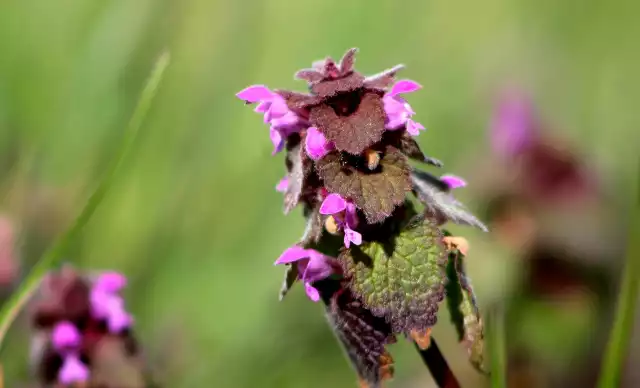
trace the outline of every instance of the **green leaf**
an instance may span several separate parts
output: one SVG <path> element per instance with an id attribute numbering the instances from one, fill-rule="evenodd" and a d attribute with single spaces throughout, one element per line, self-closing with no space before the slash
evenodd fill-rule
<path id="1" fill-rule="evenodd" d="M 365 166 L 361 167 L 348 162 L 343 164 L 342 153 L 334 151 L 315 163 L 317 171 L 329 191 L 351 199 L 364 214 L 369 223 L 376 223 L 381 222 L 387 218 L 397 206 L 404 202 L 407 192 L 411 191 L 410 167 L 406 157 L 395 148 L 391 146 L 387 146 L 385 151 L 376 170 L 370 172 Z"/>
<path id="2" fill-rule="evenodd" d="M 360 246 L 344 249 L 339 258 L 343 266 L 352 291 L 374 315 L 384 317 L 392 326 L 394 333 L 409 333 L 413 330 L 423 332 L 435 324 L 438 305 L 444 298 L 446 276 L 445 269 L 447 257 L 440 230 L 428 219 L 420 216 L 410 221 L 396 236 L 384 241 L 365 242 Z"/>
<path id="3" fill-rule="evenodd" d="M 467 350 L 470 362 L 475 368 L 481 372 L 486 373 L 484 366 L 484 331 L 483 322 L 477 304 L 475 294 L 465 273 L 463 260 L 464 256 L 458 252 L 455 252 L 450 254 L 446 269 L 448 282 L 446 288 L 446 303 L 450 313 L 451 320 L 455 327 L 458 334 L 458 338 L 463 344 Z"/>

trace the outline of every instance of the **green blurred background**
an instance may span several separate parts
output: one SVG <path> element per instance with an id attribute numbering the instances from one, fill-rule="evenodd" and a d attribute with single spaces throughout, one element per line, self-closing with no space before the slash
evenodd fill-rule
<path id="1" fill-rule="evenodd" d="M 299 210 L 285 218 L 281 210 L 281 195 L 273 188 L 285 172 L 282 154 L 272 158 L 267 126 L 233 95 L 250 84 L 263 83 L 271 87 L 304 90 L 304 85 L 291 79 L 293 72 L 328 54 L 338 59 L 348 47 L 359 47 L 357 69 L 369 75 L 402 62 L 408 66 L 401 75 L 420 82 L 425 88 L 409 98 L 419 120 L 429 129 L 418 138 L 426 153 L 444 160 L 447 172 L 466 174 L 475 159 L 489 152 L 487 130 L 496 92 L 506 83 L 515 82 L 528 89 L 545 118 L 595 160 L 617 196 L 611 205 L 622 209 L 628 197 L 639 148 L 640 54 L 638 47 L 640 2 L 491 0 L 481 1 L 259 0 L 0 0 L 0 212 L 14 222 L 19 237 L 17 253 L 27 269 L 76 216 L 117 149 L 133 107 L 154 62 L 165 48 L 171 52 L 171 63 L 127 167 L 67 259 L 81 268 L 118 269 L 131 277 L 127 295 L 139 335 L 152 362 L 171 387 L 353 387 L 356 380 L 324 320 L 321 306 L 309 302 L 299 286 L 281 303 L 277 303 L 283 270 L 272 265 L 278 254 L 300 237 L 304 226 Z M 468 266 L 482 306 L 498 298 L 509 288 L 513 265 L 486 234 L 455 227 L 471 241 L 472 253 Z M 9 334 L 9 345 L 2 356 L 9 388 L 27 379 L 26 320 L 20 320 Z M 481 380 L 469 367 L 445 313 L 434 333 L 464 386 L 477 386 Z M 430 378 L 408 342 L 401 341 L 392 348 L 398 367 L 394 387 L 428 386 Z M 473 185 L 461 191 L 459 196 L 475 208 Z"/>

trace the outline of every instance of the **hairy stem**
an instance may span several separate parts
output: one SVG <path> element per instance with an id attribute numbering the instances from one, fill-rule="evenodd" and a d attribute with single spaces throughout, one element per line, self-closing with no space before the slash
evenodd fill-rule
<path id="1" fill-rule="evenodd" d="M 626 359 L 635 317 L 635 309 L 638 300 L 640 279 L 640 241 L 638 237 L 640 233 L 640 186 L 633 206 L 630 233 L 628 239 L 628 247 L 625 267 L 623 271 L 615 319 L 603 360 L 601 372 L 597 386 L 601 388 L 618 387 L 622 382 L 622 372 Z"/>
<path id="2" fill-rule="evenodd" d="M 22 283 L 5 303 L 0 311 L 0 351 L 9 328 L 23 307 L 35 292 L 46 273 L 59 262 L 73 241 L 77 239 L 81 232 L 105 197 L 133 146 L 138 132 L 155 96 L 163 74 L 169 63 L 169 53 L 164 53 L 157 62 L 143 90 L 123 138 L 118 154 L 114 158 L 109 169 L 98 185 L 75 221 L 40 259 L 33 267 Z"/>

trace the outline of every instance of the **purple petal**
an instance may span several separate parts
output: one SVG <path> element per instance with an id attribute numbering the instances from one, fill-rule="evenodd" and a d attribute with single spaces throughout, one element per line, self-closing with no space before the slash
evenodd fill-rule
<path id="1" fill-rule="evenodd" d="M 299 246 L 294 245 L 283 252 L 279 258 L 275 261 L 275 265 L 292 263 L 300 260 L 305 259 L 310 257 L 309 251 Z"/>
<path id="2" fill-rule="evenodd" d="M 345 220 L 346 226 L 352 229 L 357 227 L 358 223 L 358 219 L 356 205 L 349 201 L 347 204 L 345 214 Z"/>
<path id="3" fill-rule="evenodd" d="M 119 273 L 115 272 L 107 272 L 101 274 L 96 280 L 93 286 L 93 288 L 102 290 L 113 293 L 117 292 L 123 289 L 127 285 L 127 280 L 125 276 Z"/>
<path id="4" fill-rule="evenodd" d="M 244 89 L 235 95 L 240 99 L 246 101 L 250 103 L 253 103 L 270 99 L 273 97 L 273 93 L 264 85 L 253 85 Z"/>
<path id="5" fill-rule="evenodd" d="M 79 358 L 75 354 L 66 356 L 63 364 L 59 372 L 58 377 L 59 382 L 65 385 L 74 384 L 72 383 L 88 381 L 89 376 L 89 370 L 87 366 L 81 362 Z"/>
<path id="6" fill-rule="evenodd" d="M 58 349 L 73 348 L 79 346 L 81 339 L 80 331 L 75 327 L 72 323 L 64 321 L 57 324 L 54 328 L 52 334 L 52 341 L 55 348 Z"/>
<path id="7" fill-rule="evenodd" d="M 274 147 L 272 154 L 273 155 L 277 154 L 277 153 L 281 152 L 284 147 L 284 142 L 283 138 L 281 134 L 274 126 L 270 127 L 270 139 Z"/>
<path id="8" fill-rule="evenodd" d="M 394 84 L 391 90 L 387 95 L 394 96 L 398 94 L 408 93 L 416 91 L 422 88 L 422 86 L 414 81 L 408 80 L 401 80 Z"/>
<path id="9" fill-rule="evenodd" d="M 318 302 L 320 300 L 320 296 L 319 291 L 310 284 L 310 282 L 305 282 L 304 287 L 305 285 L 305 291 L 310 300 L 314 302 Z"/>
<path id="10" fill-rule="evenodd" d="M 334 269 L 332 265 L 333 258 L 332 258 L 314 250 L 308 250 L 310 253 L 310 259 L 306 265 L 306 266 L 301 277 L 303 281 L 313 282 L 324 279 L 334 273 Z"/>
<path id="11" fill-rule="evenodd" d="M 273 99 L 271 101 L 271 105 L 269 110 L 271 117 L 279 118 L 285 115 L 290 112 L 287 106 L 285 101 L 282 97 L 278 95 L 274 95 Z"/>
<path id="12" fill-rule="evenodd" d="M 461 178 L 454 175 L 444 175 L 440 177 L 440 180 L 447 184 L 447 185 L 450 189 L 454 189 L 464 187 L 467 185 L 466 181 Z"/>
<path id="13" fill-rule="evenodd" d="M 281 179 L 276 186 L 276 191 L 281 192 L 286 192 L 288 188 L 289 178 L 287 177 L 285 177 Z"/>
<path id="14" fill-rule="evenodd" d="M 393 96 L 388 96 L 383 97 L 383 105 L 385 112 L 388 116 L 400 114 L 406 112 L 405 102 L 399 100 Z"/>
<path id="15" fill-rule="evenodd" d="M 113 309 L 110 314 L 107 320 L 109 331 L 113 334 L 117 334 L 121 333 L 124 329 L 129 328 L 133 322 L 133 318 L 123 309 Z"/>
<path id="16" fill-rule="evenodd" d="M 347 201 L 338 194 L 329 194 L 324 200 L 321 205 L 319 212 L 324 215 L 329 215 L 338 213 L 345 210 L 347 207 Z"/>
<path id="17" fill-rule="evenodd" d="M 269 109 L 271 105 L 271 101 L 263 101 L 259 103 L 254 110 L 255 112 L 260 113 L 266 113 Z"/>
<path id="18" fill-rule="evenodd" d="M 307 130 L 305 142 L 305 148 L 309 156 L 314 160 L 319 160 L 325 155 L 333 148 L 330 142 L 328 142 L 323 134 L 315 127 L 309 127 Z"/>
<path id="19" fill-rule="evenodd" d="M 491 135 L 493 150 L 498 154 L 504 156 L 509 156 L 520 152 L 530 142 L 535 130 L 535 124 L 530 103 L 520 92 L 508 91 L 499 103 L 492 121 L 492 131 Z"/>
<path id="20" fill-rule="evenodd" d="M 421 124 L 409 119 L 406 123 L 406 129 L 409 134 L 413 136 L 418 136 L 420 132 L 420 130 L 424 130 L 424 126 L 421 125 Z"/>
<path id="21" fill-rule="evenodd" d="M 344 233 L 344 244 L 346 248 L 350 248 L 350 243 L 352 243 L 356 245 L 360 245 L 362 242 L 362 238 L 361 234 L 349 228 L 345 228 Z"/>
<path id="22" fill-rule="evenodd" d="M 280 128 L 285 128 L 293 126 L 299 123 L 300 120 L 299 117 L 292 112 L 288 111 L 286 114 L 270 119 L 270 122 L 273 127 Z"/>

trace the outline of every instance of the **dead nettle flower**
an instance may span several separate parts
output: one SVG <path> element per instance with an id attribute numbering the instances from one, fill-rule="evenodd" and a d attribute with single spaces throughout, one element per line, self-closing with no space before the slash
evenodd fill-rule
<path id="1" fill-rule="evenodd" d="M 411 339 L 423 349 L 429 347 L 431 330 L 447 284 L 465 295 L 450 306 L 457 327 L 475 365 L 481 366 L 482 323 L 461 262 L 469 247 L 464 238 L 451 236 L 440 228 L 446 221 L 487 229 L 452 194 L 452 190 L 466 186 L 465 181 L 452 175 L 436 176 L 411 166 L 410 159 L 441 168 L 442 162 L 424 155 L 414 138 L 424 127 L 413 119 L 415 112 L 401 96 L 419 90 L 422 86 L 411 80 L 396 80 L 396 74 L 403 66 L 397 66 L 368 78 L 354 70 L 356 49 L 350 49 L 338 63 L 329 58 L 314 63 L 312 68 L 298 71 L 295 77 L 308 83 L 309 93 L 270 89 L 262 85 L 250 86 L 236 95 L 248 103 L 258 103 L 256 111 L 265 114 L 265 120 L 271 127 L 271 139 L 277 151 L 286 150 L 287 175 L 277 184 L 276 190 L 283 192 L 285 214 L 301 203 L 308 225 L 301 240 L 282 254 L 275 264 L 287 265 L 282 298 L 296 281 L 304 283 L 307 296 L 314 301 L 323 300 L 329 322 L 357 371 L 363 386 L 377 387 L 393 374 L 393 360 L 386 348 L 399 334 Z M 417 212 L 408 194 L 414 194 L 424 206 L 424 211 Z M 446 270 L 455 263 L 454 271 Z"/>
<path id="2" fill-rule="evenodd" d="M 39 298 L 33 307 L 32 325 L 35 330 L 34 343 L 32 357 L 37 364 L 38 377 L 44 385 L 57 384 L 62 387 L 117 387 L 124 386 L 102 377 L 102 382 L 98 376 L 101 372 L 97 370 L 100 366 L 100 353 L 106 342 L 119 342 L 124 353 L 121 357 L 135 359 L 139 352 L 137 343 L 133 336 L 131 329 L 133 322 L 132 316 L 126 311 L 123 298 L 119 293 L 126 285 L 126 277 L 116 272 L 105 272 L 92 279 L 82 277 L 71 267 L 64 267 L 58 272 L 48 274 L 41 287 Z M 139 387 L 133 382 L 131 387 Z"/>

